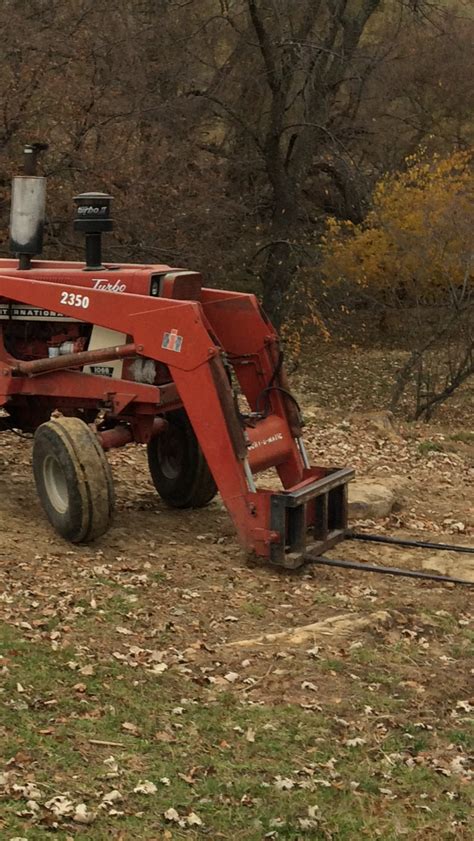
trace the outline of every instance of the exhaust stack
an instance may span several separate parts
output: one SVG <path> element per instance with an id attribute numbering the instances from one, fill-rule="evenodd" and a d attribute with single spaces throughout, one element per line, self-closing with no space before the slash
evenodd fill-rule
<path id="1" fill-rule="evenodd" d="M 19 269 L 31 269 L 31 257 L 41 253 L 43 244 L 43 233 L 45 214 L 46 190 L 46 178 L 36 175 L 38 155 L 49 147 L 46 143 L 34 143 L 24 146 L 24 175 L 14 177 L 12 183 L 12 190 L 10 224 L 10 249 L 19 259 Z"/>

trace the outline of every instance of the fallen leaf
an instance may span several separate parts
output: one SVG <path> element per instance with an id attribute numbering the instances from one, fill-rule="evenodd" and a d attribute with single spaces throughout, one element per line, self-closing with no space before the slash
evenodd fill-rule
<path id="1" fill-rule="evenodd" d="M 140 733 L 140 729 L 136 724 L 129 722 L 123 722 L 121 726 L 122 730 L 133 735 L 137 735 Z"/>
<path id="2" fill-rule="evenodd" d="M 135 788 L 133 789 L 134 793 L 138 793 L 146 795 L 151 795 L 156 793 L 157 789 L 156 785 L 152 782 L 148 780 L 140 781 Z"/>
<path id="3" fill-rule="evenodd" d="M 114 789 L 109 792 L 102 797 L 102 803 L 109 804 L 120 802 L 123 800 L 123 796 L 119 790 Z"/>
<path id="4" fill-rule="evenodd" d="M 316 692 L 318 691 L 316 685 L 313 683 L 309 681 L 303 681 L 301 685 L 301 687 L 304 691 L 305 689 L 310 690 Z"/>
<path id="5" fill-rule="evenodd" d="M 187 824 L 190 826 L 202 826 L 203 823 L 201 819 L 195 812 L 192 812 L 188 815 L 187 815 L 185 819 Z"/>
<path id="6" fill-rule="evenodd" d="M 289 778 L 282 778 L 279 774 L 275 778 L 274 786 L 279 790 L 290 790 L 295 787 L 295 782 Z"/>
<path id="7" fill-rule="evenodd" d="M 167 743 L 171 743 L 176 741 L 175 737 L 167 731 L 157 731 L 154 735 L 154 739 L 157 741 Z"/>
<path id="8" fill-rule="evenodd" d="M 154 674 L 161 674 L 166 671 L 168 667 L 165 663 L 161 662 L 162 663 L 154 663 L 150 669 L 148 669 L 148 672 Z"/>
<path id="9" fill-rule="evenodd" d="M 70 815 L 74 812 L 74 804 L 66 796 L 58 795 L 45 802 L 45 808 L 52 812 L 57 817 L 62 817 Z"/>
<path id="10" fill-rule="evenodd" d="M 94 821 L 96 816 L 95 813 L 89 812 L 85 803 L 79 803 L 75 808 L 73 816 L 73 821 L 77 823 L 84 824 L 89 824 Z"/>
<path id="11" fill-rule="evenodd" d="M 224 677 L 227 682 L 232 683 L 236 682 L 239 678 L 240 677 L 238 673 L 232 672 L 228 672 Z"/>
<path id="12" fill-rule="evenodd" d="M 119 767 L 117 760 L 112 756 L 111 756 L 103 760 L 103 764 L 107 766 L 110 770 L 110 775 L 118 775 Z"/>
<path id="13" fill-rule="evenodd" d="M 173 807 L 170 808 L 164 812 L 164 815 L 165 819 L 171 822 L 179 822 L 180 818 L 179 814 Z"/>
<path id="14" fill-rule="evenodd" d="M 246 732 L 246 741 L 252 743 L 256 742 L 255 741 L 255 731 L 250 727 L 249 727 Z"/>

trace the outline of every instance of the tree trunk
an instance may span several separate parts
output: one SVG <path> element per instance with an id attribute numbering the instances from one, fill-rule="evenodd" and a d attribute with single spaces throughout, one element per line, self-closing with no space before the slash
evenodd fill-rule
<path id="1" fill-rule="evenodd" d="M 285 169 L 279 133 L 275 131 L 269 135 L 265 148 L 267 170 L 273 193 L 273 207 L 266 263 L 261 276 L 263 291 L 263 306 L 278 330 L 284 320 L 285 298 L 297 269 L 299 256 L 297 243 L 298 215 L 297 189 L 294 181 Z"/>
<path id="2" fill-rule="evenodd" d="M 294 242 L 294 236 L 296 228 L 296 220 L 288 215 L 278 220 L 274 219 L 271 229 L 271 241 L 268 248 L 267 259 L 261 277 L 263 289 L 263 308 L 270 316 L 276 328 L 280 328 L 285 316 L 285 298 L 288 293 L 298 265 L 297 249 Z"/>

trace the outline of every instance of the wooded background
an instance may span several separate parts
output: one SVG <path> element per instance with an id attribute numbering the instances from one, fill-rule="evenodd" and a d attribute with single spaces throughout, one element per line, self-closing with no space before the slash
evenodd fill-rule
<path id="1" fill-rule="evenodd" d="M 255 291 L 278 327 L 287 320 L 306 318 L 305 311 L 322 313 L 321 323 L 348 308 L 373 304 L 384 314 L 421 301 L 393 276 L 395 261 L 379 267 L 384 282 L 362 291 L 356 263 L 334 262 L 334 250 L 364 231 L 382 183 L 397 193 L 398 229 L 405 230 L 403 193 L 399 188 L 411 167 L 427 166 L 420 195 L 443 160 L 446 185 L 454 168 L 463 198 L 461 214 L 472 213 L 472 147 L 474 135 L 474 87 L 472 83 L 474 14 L 469 0 L 209 0 L 0 0 L 1 52 L 0 250 L 7 255 L 10 175 L 18 171 L 22 144 L 37 140 L 51 144 L 42 166 L 49 179 L 46 256 L 79 258 L 83 244 L 72 234 L 72 195 L 88 190 L 103 190 L 113 194 L 116 229 L 105 244 L 108 259 L 163 262 L 202 270 L 208 284 Z M 463 307 L 469 297 L 473 247 L 464 236 L 458 253 L 451 248 L 451 268 L 456 262 L 456 295 L 464 282 Z M 417 266 L 427 268 L 423 236 L 434 227 L 432 216 L 418 238 L 412 287 L 418 289 Z M 452 306 L 452 278 L 443 286 L 444 305 Z M 332 265 L 328 282 L 324 268 L 330 236 Z M 406 246 L 397 250 L 399 261 L 411 249 Z M 395 298 L 387 294 L 388 287 L 397 289 Z"/>

